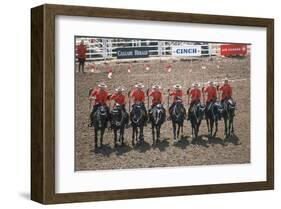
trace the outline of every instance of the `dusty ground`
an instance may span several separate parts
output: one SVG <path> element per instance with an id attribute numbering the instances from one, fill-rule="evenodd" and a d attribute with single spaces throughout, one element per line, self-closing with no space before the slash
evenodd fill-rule
<path id="1" fill-rule="evenodd" d="M 91 170 L 114 169 L 133 168 L 200 165 L 250 163 L 250 80 L 250 64 L 249 57 L 246 58 L 215 58 L 210 62 L 208 58 L 201 61 L 193 61 L 193 62 L 181 60 L 172 62 L 172 71 L 169 75 L 165 67 L 167 61 L 153 60 L 148 62 L 151 66 L 151 71 L 145 71 L 143 62 L 139 62 L 133 63 L 132 73 L 127 73 L 128 63 L 117 63 L 111 64 L 113 68 L 113 79 L 109 80 L 104 66 L 99 66 L 100 73 L 76 73 L 76 97 L 75 146 L 75 170 Z M 112 93 L 114 88 L 121 84 L 125 86 L 127 90 L 137 82 L 143 82 L 147 86 L 155 82 L 162 84 L 165 101 L 167 105 L 167 89 L 177 82 L 183 85 L 185 91 L 192 81 L 196 80 L 202 83 L 210 79 L 219 81 L 227 75 L 231 79 L 236 81 L 232 83 L 234 93 L 234 97 L 237 102 L 237 106 L 236 115 L 234 123 L 235 127 L 235 135 L 226 146 L 223 143 L 223 121 L 219 121 L 219 130 L 216 139 L 207 144 L 207 129 L 205 119 L 202 123 L 200 133 L 200 145 L 192 145 L 190 136 L 191 132 L 190 123 L 185 120 L 184 131 L 184 136 L 177 144 L 173 144 L 172 137 L 172 127 L 170 121 L 165 122 L 161 131 L 161 141 L 157 146 L 152 146 L 151 130 L 149 124 L 145 129 L 145 143 L 138 146 L 132 147 L 131 142 L 131 129 L 127 129 L 125 133 L 125 139 L 126 145 L 115 149 L 113 145 L 113 133 L 107 130 L 104 136 L 104 147 L 94 150 L 94 133 L 92 128 L 87 127 L 89 112 L 88 90 L 96 85 L 99 81 L 104 80 Z M 201 68 L 202 63 L 207 67 L 203 76 Z M 185 96 L 185 103 L 187 100 L 187 96 Z M 189 72 L 191 66 L 193 70 Z M 238 139 L 240 143 L 235 143 Z"/>

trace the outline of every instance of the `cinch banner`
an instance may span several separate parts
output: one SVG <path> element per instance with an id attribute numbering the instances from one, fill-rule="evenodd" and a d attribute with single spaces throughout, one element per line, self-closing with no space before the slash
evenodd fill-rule
<path id="1" fill-rule="evenodd" d="M 172 46 L 172 55 L 175 56 L 201 56 L 201 46 L 199 45 L 188 45 L 186 46 Z"/>
<path id="2" fill-rule="evenodd" d="M 236 55 L 245 56 L 247 53 L 247 45 L 243 44 L 228 44 L 224 45 L 221 45 L 221 55 L 226 56 L 232 56 Z"/>
<path id="3" fill-rule="evenodd" d="M 149 56 L 149 48 L 145 47 L 134 47 L 130 48 L 118 48 L 116 49 L 117 57 L 118 59 L 135 58 L 145 58 Z"/>

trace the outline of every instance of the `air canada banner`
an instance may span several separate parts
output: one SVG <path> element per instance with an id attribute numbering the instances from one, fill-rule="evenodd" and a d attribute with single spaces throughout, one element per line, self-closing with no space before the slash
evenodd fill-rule
<path id="1" fill-rule="evenodd" d="M 201 56 L 201 46 L 199 45 L 187 45 L 185 46 L 172 46 L 172 55 L 175 56 Z"/>
<path id="2" fill-rule="evenodd" d="M 118 59 L 135 58 L 145 58 L 149 56 L 149 49 L 146 47 L 134 47 L 130 48 L 118 48 L 116 49 L 117 57 Z"/>
<path id="3" fill-rule="evenodd" d="M 221 55 L 226 56 L 233 56 L 238 55 L 245 56 L 247 53 L 247 45 L 243 44 L 223 44 L 225 45 L 221 45 Z"/>

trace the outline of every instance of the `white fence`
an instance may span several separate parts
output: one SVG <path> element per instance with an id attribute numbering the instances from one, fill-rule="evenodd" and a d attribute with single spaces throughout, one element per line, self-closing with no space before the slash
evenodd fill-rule
<path id="1" fill-rule="evenodd" d="M 187 46 L 189 45 L 198 47 L 199 45 L 201 48 L 201 56 L 216 56 L 220 55 L 220 44 L 215 43 L 193 42 L 176 41 L 154 40 L 142 40 L 114 38 L 101 38 L 81 37 L 76 37 L 76 45 L 78 45 L 82 39 L 87 47 L 87 51 L 86 55 L 87 57 L 87 61 L 110 60 L 117 58 L 117 54 L 116 50 L 119 48 L 132 48 L 136 47 L 141 48 L 147 48 L 149 53 L 149 57 L 172 57 L 173 55 L 172 48 L 175 47 Z M 187 57 L 193 58 L 191 55 Z"/>

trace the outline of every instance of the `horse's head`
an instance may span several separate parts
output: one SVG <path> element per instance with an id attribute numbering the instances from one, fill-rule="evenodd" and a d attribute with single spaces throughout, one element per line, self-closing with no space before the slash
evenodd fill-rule
<path id="1" fill-rule="evenodd" d="M 172 121 L 182 122 L 184 119 L 185 112 L 184 107 L 182 103 L 183 102 L 176 102 L 176 103 L 172 111 Z"/>
<path id="2" fill-rule="evenodd" d="M 106 126 L 106 124 L 108 120 L 109 116 L 107 110 L 105 106 L 101 105 L 102 106 L 99 106 L 96 112 L 94 118 L 95 116 L 95 119 L 98 124 L 98 125 L 100 128 Z"/>
<path id="3" fill-rule="evenodd" d="M 134 104 L 130 114 L 131 115 L 131 119 L 133 123 L 138 124 L 140 121 L 143 115 L 142 107 L 141 104 L 135 104 L 135 106 Z"/>
<path id="4" fill-rule="evenodd" d="M 178 96 L 175 97 L 175 102 L 178 103 L 182 103 L 182 98 Z"/>
<path id="5" fill-rule="evenodd" d="M 111 124 L 114 126 L 120 126 L 122 123 L 123 116 L 122 112 L 122 108 L 121 105 L 115 105 L 115 107 L 111 110 L 110 114 L 111 112 Z"/>
<path id="6" fill-rule="evenodd" d="M 225 107 L 227 112 L 229 113 L 227 114 L 234 115 L 236 104 L 236 102 L 231 98 L 227 100 L 226 103 L 226 107 Z"/>
<path id="7" fill-rule="evenodd" d="M 157 110 L 162 110 L 163 109 L 163 105 L 159 103 L 155 106 Z"/>
<path id="8" fill-rule="evenodd" d="M 231 98 L 227 100 L 227 105 L 230 106 L 228 107 L 232 109 L 235 108 L 236 104 L 236 102 Z"/>
<path id="9" fill-rule="evenodd" d="M 152 110 L 152 112 L 151 117 L 153 118 L 152 122 L 156 125 L 159 125 L 163 123 L 165 119 L 166 115 L 165 117 L 165 110 L 162 104 L 158 103 L 160 104 L 158 104 L 155 106 L 154 107 Z"/>
<path id="10" fill-rule="evenodd" d="M 121 110 L 122 110 L 122 105 L 118 103 L 116 103 L 114 109 Z"/>
<path id="11" fill-rule="evenodd" d="M 106 107 L 102 105 L 103 106 L 101 106 L 97 109 L 97 113 L 99 117 L 99 119 L 103 122 L 107 121 L 108 117 L 108 113 Z"/>
<path id="12" fill-rule="evenodd" d="M 205 113 L 206 107 L 203 103 L 200 103 L 196 104 L 196 113 L 199 119 L 202 119 Z"/>

